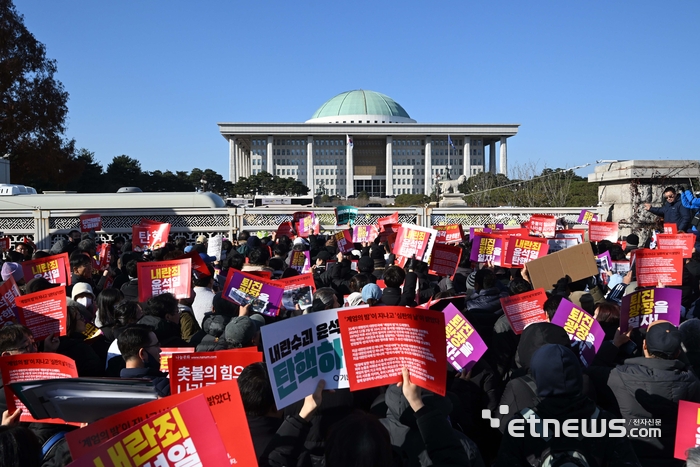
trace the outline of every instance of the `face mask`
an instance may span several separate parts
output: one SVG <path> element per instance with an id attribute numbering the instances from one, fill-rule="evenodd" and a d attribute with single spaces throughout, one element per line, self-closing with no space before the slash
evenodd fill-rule
<path id="1" fill-rule="evenodd" d="M 92 299 L 88 297 L 82 297 L 75 300 L 79 303 L 88 308 L 90 307 L 92 303 Z"/>
<path id="2" fill-rule="evenodd" d="M 152 371 L 159 372 L 160 370 L 160 361 L 153 357 L 150 353 L 146 352 L 146 359 L 144 362 L 145 367 Z"/>

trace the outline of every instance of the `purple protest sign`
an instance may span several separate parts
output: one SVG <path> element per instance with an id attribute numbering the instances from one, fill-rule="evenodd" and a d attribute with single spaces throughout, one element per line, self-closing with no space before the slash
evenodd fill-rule
<path id="1" fill-rule="evenodd" d="M 443 311 L 445 318 L 446 328 L 447 360 L 456 370 L 461 371 L 462 369 L 469 370 L 474 366 L 487 350 L 487 346 L 471 324 L 462 315 L 454 305 L 450 303 Z"/>
<path id="2" fill-rule="evenodd" d="M 578 224 L 588 225 L 591 221 L 598 221 L 597 216 L 598 215 L 593 212 L 583 209 L 585 210 L 582 210 L 577 221 Z"/>
<path id="3" fill-rule="evenodd" d="M 474 237 L 470 254 L 470 261 L 482 262 L 486 262 L 490 261 L 496 264 L 501 264 L 501 258 L 505 253 L 502 248 L 503 244 L 503 237 L 495 234 L 479 233 Z"/>
<path id="4" fill-rule="evenodd" d="M 589 367 L 591 364 L 605 337 L 605 333 L 600 324 L 593 317 L 583 310 L 576 307 L 576 305 L 566 299 L 562 299 L 558 308 L 551 322 L 564 328 L 573 343 L 578 345 L 578 355 L 584 366 Z"/>
<path id="5" fill-rule="evenodd" d="M 648 325 L 658 320 L 665 320 L 670 322 L 677 327 L 680 322 L 680 311 L 682 291 L 678 289 L 662 288 L 655 288 L 638 291 L 623 297 L 620 313 L 620 328 L 621 332 L 625 332 L 632 328 L 647 328 Z"/>
<path id="6" fill-rule="evenodd" d="M 474 236 L 479 234 L 480 233 L 491 233 L 493 229 L 486 227 L 480 228 L 470 227 L 469 236 L 470 239 L 474 239 Z"/>
<path id="7" fill-rule="evenodd" d="M 223 298 L 243 306 L 251 304 L 251 311 L 271 316 L 277 316 L 284 291 L 284 287 L 277 287 L 274 282 L 230 268 L 224 287 L 222 294 Z"/>
<path id="8" fill-rule="evenodd" d="M 492 231 L 493 230 L 503 230 L 504 228 L 504 224 L 485 224 L 484 227 L 487 228 Z"/>
<path id="9" fill-rule="evenodd" d="M 311 269 L 310 252 L 308 251 L 293 251 L 290 261 L 290 267 L 296 270 L 301 274 L 309 273 Z"/>

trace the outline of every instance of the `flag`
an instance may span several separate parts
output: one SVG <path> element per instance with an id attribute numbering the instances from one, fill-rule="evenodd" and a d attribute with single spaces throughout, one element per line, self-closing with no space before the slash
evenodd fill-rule
<path id="1" fill-rule="evenodd" d="M 448 135 L 448 144 L 453 148 L 451 149 L 456 150 L 456 148 L 451 139 L 450 135 Z"/>
<path id="2" fill-rule="evenodd" d="M 347 145 L 348 145 L 351 150 L 353 147 L 354 146 L 352 137 L 351 137 L 348 135 L 346 135 L 347 141 Z"/>

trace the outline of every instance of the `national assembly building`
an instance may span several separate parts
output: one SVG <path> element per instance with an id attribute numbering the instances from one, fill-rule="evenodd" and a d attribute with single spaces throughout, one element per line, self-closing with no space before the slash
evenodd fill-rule
<path id="1" fill-rule="evenodd" d="M 390 197 L 402 194 L 430 194 L 437 180 L 457 179 L 462 175 L 468 177 L 484 171 L 507 174 L 507 138 L 517 134 L 519 124 L 457 124 L 419 123 L 410 117 L 404 108 L 388 96 L 368 90 L 354 90 L 337 95 L 326 102 L 305 123 L 219 123 L 220 133 L 229 141 L 229 178 L 232 183 L 263 171 L 282 177 L 291 177 L 304 183 L 315 193 L 352 197 L 365 190 L 371 197 Z"/>

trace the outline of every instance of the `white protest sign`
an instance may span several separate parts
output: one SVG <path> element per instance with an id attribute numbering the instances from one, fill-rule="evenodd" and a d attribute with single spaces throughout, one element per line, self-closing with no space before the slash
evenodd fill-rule
<path id="1" fill-rule="evenodd" d="M 208 238 L 207 255 L 215 257 L 217 261 L 222 259 L 221 257 L 223 236 L 219 235 Z"/>

